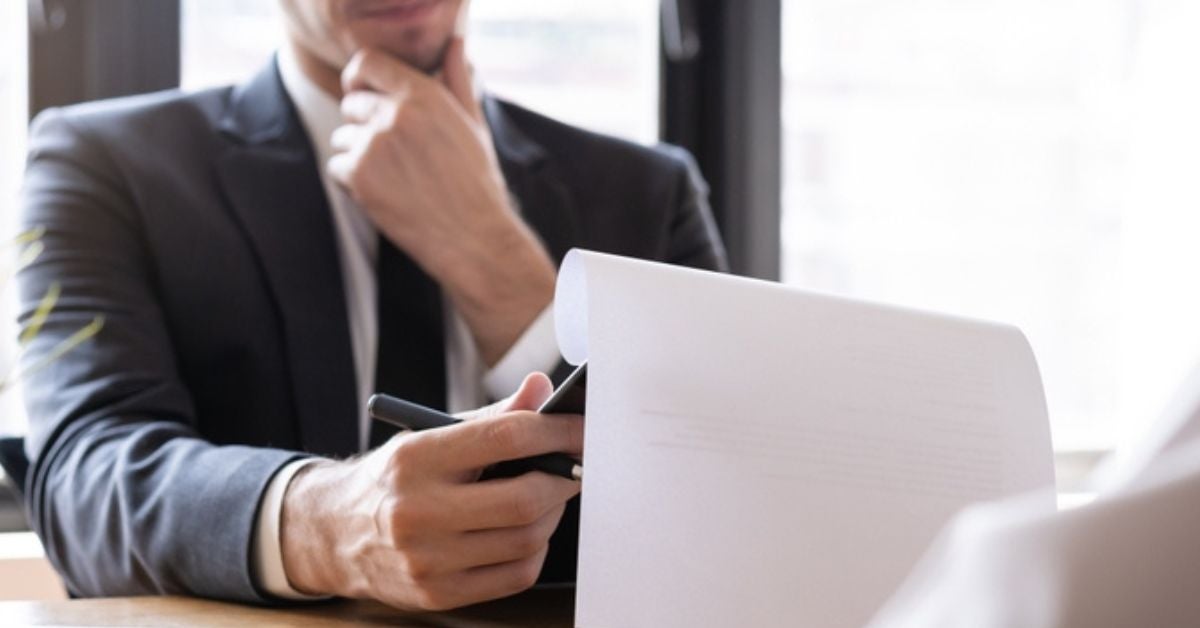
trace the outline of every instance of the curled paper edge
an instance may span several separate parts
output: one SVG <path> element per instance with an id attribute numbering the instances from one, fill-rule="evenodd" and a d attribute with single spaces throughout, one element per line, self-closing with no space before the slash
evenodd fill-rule
<path id="1" fill-rule="evenodd" d="M 588 306 L 586 260 L 587 252 L 579 249 L 571 249 L 564 258 L 559 271 L 556 283 L 554 315 L 556 335 L 560 350 L 565 360 L 572 365 L 579 365 L 588 359 Z"/>

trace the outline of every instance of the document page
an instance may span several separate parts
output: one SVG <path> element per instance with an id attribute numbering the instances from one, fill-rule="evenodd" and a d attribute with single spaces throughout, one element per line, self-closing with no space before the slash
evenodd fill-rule
<path id="1" fill-rule="evenodd" d="M 968 503 L 1054 484 L 1045 400 L 1033 354 L 1020 330 L 1010 327 L 819 295 L 771 283 L 576 250 L 568 255 L 560 272 L 555 311 L 560 346 L 569 361 L 590 363 L 576 624 L 586 628 L 657 626 L 862 626 L 896 588 L 950 515 Z"/>

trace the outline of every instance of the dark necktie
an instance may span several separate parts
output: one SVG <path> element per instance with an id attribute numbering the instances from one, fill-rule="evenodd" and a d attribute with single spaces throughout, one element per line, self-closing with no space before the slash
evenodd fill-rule
<path id="1" fill-rule="evenodd" d="M 445 351 L 440 288 L 407 256 L 381 236 L 377 266 L 378 300 L 378 343 L 376 367 L 376 390 L 436 409 L 444 409 L 446 401 Z M 562 583 L 575 581 L 580 499 L 576 497 L 568 502 L 563 518 L 550 541 L 550 550 L 538 582 Z M 398 431 L 392 425 L 372 420 L 369 443 L 372 448 L 379 446 Z"/>
<path id="2" fill-rule="evenodd" d="M 375 378 L 375 392 L 381 392 L 435 409 L 444 409 L 446 404 L 445 355 L 441 294 L 438 285 L 409 257 L 381 236 L 377 264 L 378 308 L 378 337 Z M 377 447 L 398 431 L 394 426 L 378 421 L 371 421 L 369 444 L 371 448 Z"/>

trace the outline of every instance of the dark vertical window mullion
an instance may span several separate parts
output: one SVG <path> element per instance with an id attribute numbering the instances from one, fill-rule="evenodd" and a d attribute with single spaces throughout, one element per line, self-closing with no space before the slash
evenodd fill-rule
<path id="1" fill-rule="evenodd" d="M 28 0 L 29 20 L 29 109 L 31 118 L 46 108 L 177 87 L 180 75 L 180 0 Z"/>
<path id="2" fill-rule="evenodd" d="M 724 236 L 735 273 L 777 280 L 780 273 L 781 159 L 781 0 L 664 0 L 671 5 L 663 11 L 664 20 L 685 20 L 685 24 L 664 24 L 664 34 L 669 32 L 675 41 L 689 41 L 681 32 L 693 31 L 699 46 L 679 46 L 671 50 L 668 37 L 662 61 L 661 126 L 663 140 L 689 149 L 695 155 L 712 189 L 713 211 Z"/>

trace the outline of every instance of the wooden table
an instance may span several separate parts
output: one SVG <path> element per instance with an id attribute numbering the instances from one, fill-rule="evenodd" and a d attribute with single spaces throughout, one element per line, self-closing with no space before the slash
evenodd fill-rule
<path id="1" fill-rule="evenodd" d="M 384 625 L 417 628 L 552 628 L 571 627 L 573 620 L 574 590 L 569 588 L 533 590 L 511 598 L 444 613 L 405 613 L 374 602 L 339 601 L 301 607 L 265 608 L 181 597 L 108 598 L 43 602 L 0 602 L 0 625 L 115 626 L 249 626 L 266 625 L 286 627 Z"/>

